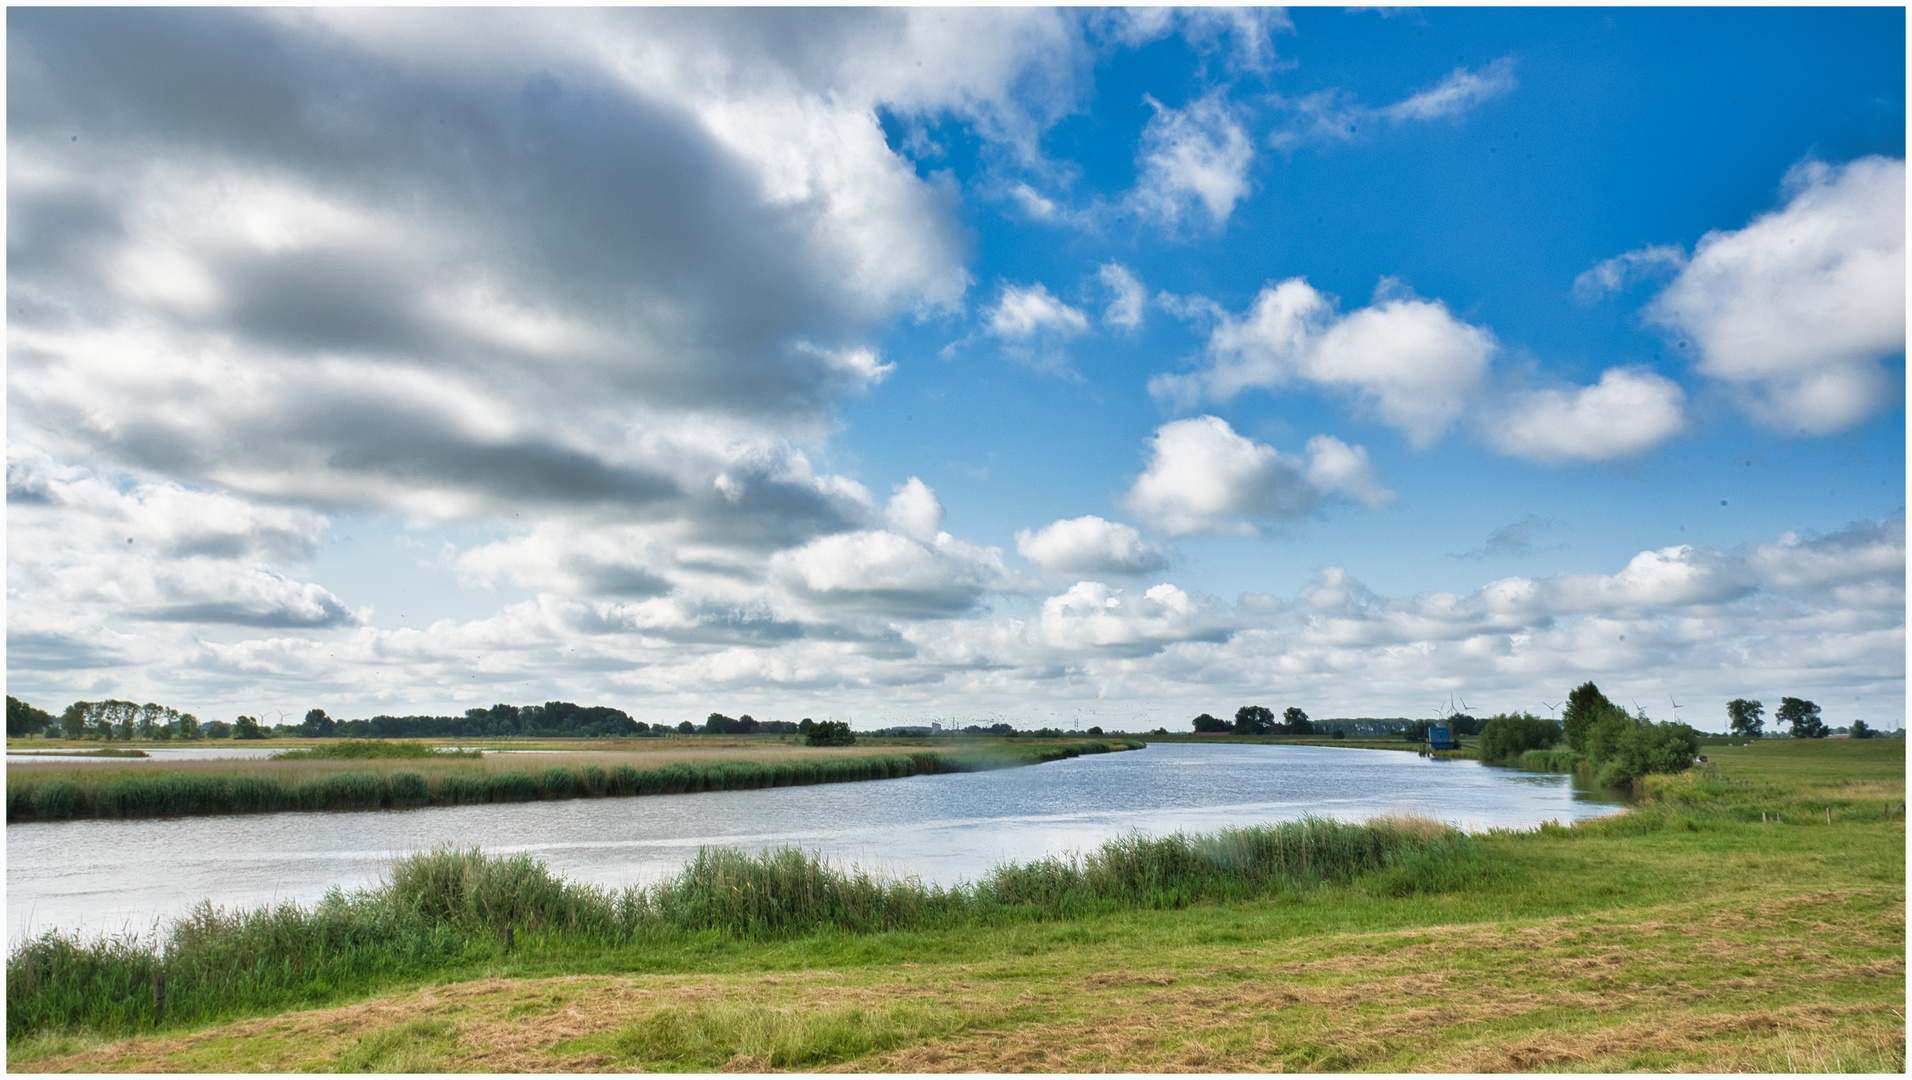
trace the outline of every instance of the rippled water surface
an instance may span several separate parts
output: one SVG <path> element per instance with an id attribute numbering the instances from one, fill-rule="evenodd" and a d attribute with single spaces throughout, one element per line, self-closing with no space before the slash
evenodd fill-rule
<path id="1" fill-rule="evenodd" d="M 1432 761 L 1405 752 L 1289 746 L 1155 744 L 1145 750 L 1093 756 L 1002 771 L 738 792 L 364 812 L 18 824 L 7 826 L 7 917 L 9 942 L 56 927 L 93 933 L 144 930 L 206 898 L 225 907 L 320 899 L 329 887 L 373 885 L 396 856 L 449 843 L 503 853 L 529 852 L 567 878 L 611 886 L 653 881 L 672 874 L 703 845 L 798 846 L 871 869 L 946 884 L 977 878 L 999 863 L 1091 848 L 1123 832 L 1199 832 L 1317 814 L 1352 821 L 1399 811 L 1428 815 L 1468 828 L 1521 827 L 1615 813 L 1616 802 L 1573 786 L 1568 777 L 1490 768 L 1469 761 Z"/>

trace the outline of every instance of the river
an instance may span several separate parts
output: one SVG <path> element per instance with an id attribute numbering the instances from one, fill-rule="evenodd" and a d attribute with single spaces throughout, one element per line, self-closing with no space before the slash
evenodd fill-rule
<path id="1" fill-rule="evenodd" d="M 1350 821 L 1399 812 L 1427 815 L 1469 829 L 1524 827 L 1614 813 L 1622 807 L 1611 797 L 1580 789 L 1568 777 L 1486 767 L 1472 761 L 1437 761 L 1398 751 L 1233 744 L 1155 744 L 1143 750 L 1090 756 L 1009 770 L 750 791 L 363 812 L 277 814 L 122 821 L 88 820 L 7 825 L 7 921 L 8 943 L 55 929 L 93 935 L 150 932 L 158 921 L 182 914 L 203 899 L 228 908 L 319 900 L 329 888 L 374 885 L 396 857 L 441 845 L 478 846 L 492 853 L 531 853 L 568 879 L 615 887 L 651 882 L 673 874 L 704 844 L 757 849 L 791 844 L 877 872 L 944 884 L 976 879 L 998 864 L 1087 849 L 1132 830 L 1158 835 L 1294 819 L 1310 813 Z"/>

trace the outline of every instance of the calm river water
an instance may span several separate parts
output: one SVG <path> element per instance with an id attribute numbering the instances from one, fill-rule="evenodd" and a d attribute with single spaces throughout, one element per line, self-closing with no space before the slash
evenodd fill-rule
<path id="1" fill-rule="evenodd" d="M 999 863 L 1090 849 L 1124 832 L 1195 832 L 1317 815 L 1352 821 L 1403 810 L 1468 828 L 1523 827 L 1614 813 L 1619 803 L 1573 786 L 1568 777 L 1490 768 L 1468 761 L 1433 761 L 1405 752 L 1310 747 L 1156 744 L 1144 750 L 1092 756 L 1002 771 L 739 792 L 365 812 L 8 824 L 6 912 L 9 945 L 51 929 L 99 933 L 144 932 L 206 898 L 221 906 L 244 907 L 289 900 L 311 904 L 331 888 L 374 885 L 395 857 L 443 844 L 476 845 L 494 853 L 531 853 L 568 879 L 618 887 L 671 876 L 705 844 L 745 848 L 796 845 L 874 871 L 944 884 L 978 878 Z"/>

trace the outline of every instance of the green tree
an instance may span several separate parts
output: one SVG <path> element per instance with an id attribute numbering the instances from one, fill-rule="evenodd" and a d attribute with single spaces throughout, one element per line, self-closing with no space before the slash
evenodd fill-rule
<path id="1" fill-rule="evenodd" d="M 1240 734 L 1257 735 L 1274 733 L 1276 729 L 1272 711 L 1264 706 L 1257 705 L 1241 706 L 1237 711 L 1233 724 L 1233 731 Z"/>
<path id="2" fill-rule="evenodd" d="M 1820 707 L 1808 700 L 1791 697 L 1782 697 L 1781 705 L 1774 714 L 1776 721 L 1790 725 L 1790 735 L 1795 738 L 1823 738 L 1831 733 L 1820 717 Z"/>
<path id="3" fill-rule="evenodd" d="M 1230 731 L 1229 723 L 1206 713 L 1198 715 L 1192 722 L 1196 733 L 1220 733 Z"/>
<path id="4" fill-rule="evenodd" d="M 237 717 L 233 727 L 233 739 L 254 740 L 267 738 L 267 734 L 256 718 L 242 715 Z"/>
<path id="5" fill-rule="evenodd" d="M 64 738 L 77 740 L 85 737 L 88 733 L 89 717 L 86 702 L 74 702 L 64 712 L 59 720 Z"/>
<path id="6" fill-rule="evenodd" d="M 194 740 L 202 738 L 204 733 L 195 714 L 185 713 L 180 716 L 178 724 L 179 738 L 186 740 Z"/>
<path id="7" fill-rule="evenodd" d="M 855 745 L 855 736 L 846 722 L 836 721 L 815 722 L 806 737 L 806 744 L 814 746 L 844 746 Z"/>
<path id="8" fill-rule="evenodd" d="M 1851 724 L 1849 736 L 1853 739 L 1869 739 L 1875 737 L 1875 732 L 1862 720 L 1856 720 Z"/>
<path id="9" fill-rule="evenodd" d="M 1561 738 L 1561 725 L 1553 720 L 1543 720 L 1528 712 L 1497 715 L 1488 719 L 1480 734 L 1479 750 L 1482 760 L 1492 762 L 1514 761 L 1529 750 L 1542 750 L 1551 748 Z"/>
<path id="10" fill-rule="evenodd" d="M 1590 681 L 1570 692 L 1562 720 L 1563 734 L 1570 746 L 1583 754 L 1588 754 L 1588 742 L 1591 731 L 1596 724 L 1619 709 Z"/>
<path id="11" fill-rule="evenodd" d="M 333 735 L 335 727 L 335 721 L 327 715 L 326 710 L 315 708 L 308 711 L 301 725 L 301 734 L 310 737 L 329 737 Z"/>
<path id="12" fill-rule="evenodd" d="M 25 737 L 43 732 L 46 728 L 54 724 L 54 718 L 50 713 L 8 695 L 7 699 L 7 737 Z"/>
<path id="13" fill-rule="evenodd" d="M 1307 735 L 1312 733 L 1313 727 L 1306 712 L 1298 707 L 1291 706 L 1285 709 L 1283 716 L 1283 728 L 1286 733 L 1296 735 Z"/>
<path id="14" fill-rule="evenodd" d="M 690 721 L 686 720 L 678 724 L 676 730 L 682 734 L 693 734 L 697 729 Z"/>
<path id="15" fill-rule="evenodd" d="M 207 723 L 204 728 L 205 737 L 209 739 L 226 739 L 231 737 L 232 731 L 231 726 L 224 722 L 215 720 Z"/>
<path id="16" fill-rule="evenodd" d="M 1731 734 L 1749 738 L 1760 738 L 1763 728 L 1764 705 L 1758 700 L 1735 699 L 1727 703 Z"/>

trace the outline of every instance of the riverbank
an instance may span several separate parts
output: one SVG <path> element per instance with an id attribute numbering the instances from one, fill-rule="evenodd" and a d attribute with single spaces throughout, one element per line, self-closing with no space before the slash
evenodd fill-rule
<path id="1" fill-rule="evenodd" d="M 7 777 L 7 822 L 137 818 L 289 811 L 369 810 L 686 793 L 847 782 L 1006 768 L 1142 747 L 1143 740 L 1017 740 L 945 749 L 905 747 L 819 748 L 765 741 L 720 747 L 690 747 L 659 742 L 647 746 L 571 747 L 532 758 L 519 752 L 476 759 L 462 756 L 302 760 L 225 759 L 112 766 L 102 762 L 9 762 Z"/>
<path id="2" fill-rule="evenodd" d="M 1651 781 L 1633 812 L 1577 826 L 1473 837 L 1474 856 L 1418 881 L 1375 869 L 1258 898 L 1183 907 L 1120 907 L 1030 921 L 861 932 L 830 928 L 767 936 L 705 929 L 608 948 L 560 929 L 485 937 L 427 976 L 391 974 L 360 985 L 311 986 L 292 1011 L 168 1026 L 131 1039 L 53 1030 L 8 1040 L 11 1070 L 292 1071 L 315 1068 L 510 1070 L 839 1068 L 888 1071 L 1676 1070 L 1902 1071 L 1904 1066 L 1904 744 L 1806 741 L 1720 750 L 1707 771 Z"/>

